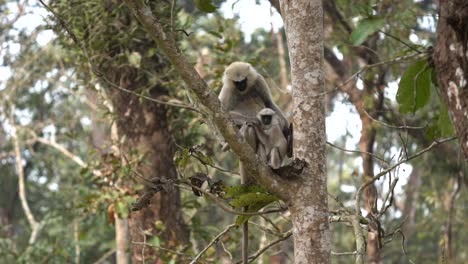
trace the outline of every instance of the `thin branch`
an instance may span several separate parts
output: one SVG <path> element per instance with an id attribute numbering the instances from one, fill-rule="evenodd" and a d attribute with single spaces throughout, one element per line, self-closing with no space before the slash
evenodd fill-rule
<path id="1" fill-rule="evenodd" d="M 357 253 L 357 251 L 349 252 L 335 252 L 331 251 L 331 254 L 337 256 L 343 256 L 352 255 L 356 255 Z"/>
<path id="2" fill-rule="evenodd" d="M 339 85 L 335 87 L 335 88 L 323 93 L 315 95 L 317 97 L 332 93 L 338 90 L 343 87 L 348 83 L 353 80 L 365 71 L 372 68 L 377 67 L 384 65 L 394 64 L 403 61 L 414 58 L 418 58 L 421 57 L 430 56 L 424 53 L 423 54 L 419 53 L 413 53 L 415 54 L 411 54 L 384 61 L 378 62 L 379 63 L 369 64 L 364 66 Z"/>
<path id="3" fill-rule="evenodd" d="M 386 127 L 398 129 L 423 129 L 427 127 L 428 126 L 408 126 L 404 125 L 400 126 L 391 125 L 384 122 L 376 119 L 371 116 L 364 108 L 363 111 L 371 120 L 380 124 Z"/>
<path id="4" fill-rule="evenodd" d="M 362 154 L 366 154 L 371 156 L 387 164 L 388 162 L 384 159 L 375 154 L 365 151 L 351 150 L 345 149 L 336 145 L 335 145 L 332 143 L 327 141 L 326 144 L 332 147 L 336 148 L 345 152 L 355 153 Z"/>
<path id="5" fill-rule="evenodd" d="M 212 240 L 203 250 L 196 255 L 190 263 L 191 264 L 195 264 L 210 247 L 217 243 L 220 238 L 221 238 L 233 228 L 237 226 L 236 224 L 232 224 L 228 226 L 213 239 Z"/>
<path id="6" fill-rule="evenodd" d="M 32 230 L 29 241 L 29 246 L 35 243 L 40 227 L 40 223 L 37 222 L 30 208 L 27 200 L 26 187 L 25 177 L 23 167 L 23 161 L 21 153 L 20 145 L 18 137 L 17 130 L 14 119 L 15 106 L 11 104 L 10 109 L 10 123 L 13 128 L 11 131 L 11 136 L 13 141 L 14 147 L 16 165 L 18 176 L 18 191 L 23 211 Z"/>
<path id="7" fill-rule="evenodd" d="M 388 192 L 382 204 L 382 207 L 378 215 L 379 216 L 383 215 L 393 203 L 394 191 L 396 185 L 399 179 L 397 176 L 394 181 L 391 184 Z M 387 202 L 390 197 L 390 201 L 388 205 L 386 205 Z"/>
<path id="8" fill-rule="evenodd" d="M 292 230 L 289 231 L 282 235 L 282 237 L 275 240 L 270 243 L 264 247 L 258 250 L 254 255 L 248 257 L 249 261 L 248 263 L 252 263 L 253 262 L 267 250 L 273 246 L 281 242 L 286 240 L 293 235 Z M 240 261 L 238 262 L 235 263 L 238 264 L 243 263 Z"/>
<path id="9" fill-rule="evenodd" d="M 158 249 L 160 250 L 169 252 L 173 254 L 186 257 L 192 259 L 190 255 L 183 253 L 172 250 L 164 247 L 158 246 L 153 245 L 146 242 L 140 242 L 132 241 L 131 243 L 133 244 L 147 246 Z"/>
<path id="10" fill-rule="evenodd" d="M 196 159 L 201 163 L 204 165 L 211 167 L 221 172 L 232 174 L 239 175 L 241 175 L 237 172 L 226 169 L 223 168 L 214 164 L 208 163 L 207 163 L 197 156 L 196 154 L 190 153 L 190 156 L 194 157 Z"/>
<path id="11" fill-rule="evenodd" d="M 359 188 L 356 194 L 356 201 L 355 208 L 356 212 L 360 213 L 360 200 L 361 192 L 368 186 L 372 184 L 386 174 L 402 164 L 407 162 L 422 155 L 430 150 L 436 146 L 449 141 L 456 139 L 456 137 L 451 137 L 449 138 L 443 139 L 439 141 L 435 141 L 429 146 L 409 157 L 400 161 L 386 169 L 382 171 L 369 180 Z"/>
<path id="12" fill-rule="evenodd" d="M 281 233 L 279 233 L 272 230 L 259 224 L 252 221 L 249 221 L 249 225 L 250 224 L 255 227 L 262 231 L 264 231 L 264 232 L 278 237 L 282 237 L 284 235 Z"/>
<path id="13" fill-rule="evenodd" d="M 410 49 L 418 53 L 423 53 L 423 51 L 421 51 L 413 46 L 405 42 L 399 38 L 389 33 L 385 32 L 381 30 L 378 30 L 378 32 L 383 34 L 399 42 Z"/>
<path id="14" fill-rule="evenodd" d="M 100 264 L 104 262 L 104 261 L 115 253 L 115 249 L 112 249 L 102 255 L 98 260 L 93 263 L 95 264 Z"/>

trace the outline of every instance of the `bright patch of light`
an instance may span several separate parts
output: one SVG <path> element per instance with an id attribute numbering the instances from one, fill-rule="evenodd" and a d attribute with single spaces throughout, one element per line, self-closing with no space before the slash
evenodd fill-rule
<path id="1" fill-rule="evenodd" d="M 36 39 L 37 43 L 42 46 L 43 46 L 49 43 L 55 36 L 54 32 L 51 30 L 44 30 L 39 33 Z"/>
<path id="2" fill-rule="evenodd" d="M 59 186 L 58 185 L 57 183 L 50 183 L 48 186 L 49 190 L 53 191 L 57 191 Z"/>
<path id="3" fill-rule="evenodd" d="M 49 137 L 50 140 L 55 141 L 55 137 L 56 133 L 57 130 L 55 126 L 51 124 L 52 125 L 48 125 L 43 128 L 43 134 Z"/>
<path id="4" fill-rule="evenodd" d="M 272 23 L 275 30 L 283 26 L 283 22 L 281 16 L 275 11 L 271 16 L 270 11 L 271 5 L 266 1 L 261 1 L 257 4 L 253 1 L 245 1 L 229 0 L 222 4 L 220 10 L 223 14 L 225 18 L 232 18 L 236 15 L 240 16 L 239 17 L 240 28 L 245 35 L 246 42 L 250 42 L 252 33 L 259 28 L 270 30 Z M 237 1 L 233 8 L 231 6 Z"/>
<path id="5" fill-rule="evenodd" d="M 9 79 L 11 77 L 12 73 L 10 68 L 8 67 L 0 66 L 0 81 L 5 81 Z"/>
<path id="6" fill-rule="evenodd" d="M 82 117 L 80 120 L 81 125 L 84 126 L 88 126 L 92 124 L 92 123 L 91 119 L 85 116 L 86 117 Z"/>
<path id="7" fill-rule="evenodd" d="M 424 17 L 419 17 L 417 23 L 418 21 L 419 26 L 423 29 L 425 29 L 431 32 L 435 32 L 436 30 L 436 23 L 434 17 L 430 16 L 422 16 Z"/>
<path id="8" fill-rule="evenodd" d="M 340 60 L 343 60 L 344 56 L 343 53 L 341 53 L 337 47 L 333 47 L 332 52 L 333 50 L 334 55 Z"/>
<path id="9" fill-rule="evenodd" d="M 15 43 L 11 42 L 10 44 L 9 42 L 8 49 L 9 53 L 14 54 L 18 54 L 21 48 L 21 45 L 19 43 Z"/>
<path id="10" fill-rule="evenodd" d="M 345 193 L 352 193 L 356 192 L 356 187 L 352 185 L 349 185 L 343 184 L 340 186 L 340 190 Z"/>
<path id="11" fill-rule="evenodd" d="M 360 78 L 359 79 L 358 78 L 356 82 L 356 86 L 359 90 L 363 90 L 364 89 L 364 85 L 362 80 Z"/>
<path id="12" fill-rule="evenodd" d="M 286 88 L 287 90 L 291 92 L 292 90 L 292 85 L 288 84 Z"/>
<path id="13" fill-rule="evenodd" d="M 26 14 L 22 16 L 13 24 L 14 28 L 27 31 L 26 32 L 26 33 L 31 34 L 33 31 L 35 29 L 40 25 L 44 24 L 44 19 L 48 14 L 47 10 L 44 8 L 29 6 L 25 11 Z M 14 10 L 15 14 L 18 12 Z"/>
<path id="14" fill-rule="evenodd" d="M 404 188 L 407 184 L 413 168 L 411 165 L 407 164 L 402 164 L 402 165 L 398 167 L 394 173 L 398 176 L 399 180 L 395 187 L 395 195 L 400 195 L 404 193 Z"/>
<path id="15" fill-rule="evenodd" d="M 359 137 L 361 129 L 361 123 L 359 117 L 355 112 L 354 107 L 348 104 L 345 104 L 340 101 L 340 98 L 342 101 L 342 96 L 338 96 L 334 106 L 334 110 L 326 119 L 326 124 L 327 140 L 331 142 L 335 141 L 342 136 L 348 132 L 352 135 L 348 139 L 346 144 L 346 148 L 354 148 L 359 141 Z"/>
<path id="16" fill-rule="evenodd" d="M 385 89 L 385 97 L 389 99 L 394 102 L 396 101 L 396 97 L 398 89 L 399 79 L 398 80 L 391 82 L 388 83 L 386 88 Z"/>
<path id="17" fill-rule="evenodd" d="M 40 178 L 39 176 L 38 183 L 41 184 L 45 184 L 47 182 L 47 178 L 45 176 L 41 176 Z"/>
<path id="18" fill-rule="evenodd" d="M 416 34 L 412 33 L 412 35 L 411 33 L 409 37 L 410 41 L 412 41 L 414 43 L 418 43 L 419 39 L 419 38 Z"/>
<path id="19" fill-rule="evenodd" d="M 31 123 L 32 121 L 32 114 L 29 110 L 23 109 L 25 110 L 19 110 L 17 109 L 15 113 L 18 118 L 19 123 L 21 126 L 25 126 Z"/>

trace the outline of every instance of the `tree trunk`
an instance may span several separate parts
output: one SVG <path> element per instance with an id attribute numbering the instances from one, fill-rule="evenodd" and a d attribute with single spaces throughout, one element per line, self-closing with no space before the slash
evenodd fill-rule
<path id="1" fill-rule="evenodd" d="M 115 225 L 115 232 L 116 238 L 115 236 L 116 246 L 116 263 L 119 264 L 128 264 L 129 262 L 129 244 L 130 246 L 128 219 L 126 218 L 120 218 L 117 213 L 114 213 Z"/>
<path id="2" fill-rule="evenodd" d="M 124 146 L 126 155 L 133 150 L 137 150 L 139 154 L 144 155 L 144 160 L 137 169 L 141 175 L 147 179 L 177 179 L 177 173 L 173 163 L 174 143 L 168 127 L 165 107 L 146 100 L 141 100 L 136 96 L 114 89 L 109 89 L 109 95 L 118 117 L 117 121 L 118 131 L 121 136 L 125 135 L 127 139 Z M 165 247 L 171 248 L 175 246 L 189 243 L 189 234 L 182 217 L 179 189 L 171 188 L 158 193 L 151 200 L 151 204 L 146 208 L 136 212 L 132 212 L 129 219 L 129 227 L 131 242 L 145 242 L 148 233 L 161 237 Z M 135 80 L 137 70 L 133 68 L 121 67 L 119 69 L 107 70 L 107 77 L 124 88 L 132 91 L 140 87 L 145 87 L 147 84 Z M 144 259 L 155 260 L 160 256 L 155 251 L 147 247 L 143 250 L 144 245 L 138 244 L 132 244 L 132 263 L 141 263 Z M 165 90 L 161 87 L 157 86 L 151 89 L 151 96 L 156 97 L 162 95 Z M 165 226 L 164 231 L 155 229 L 155 223 L 159 219 Z"/>
<path id="3" fill-rule="evenodd" d="M 325 130 L 324 87 L 323 64 L 323 19 L 322 0 L 297 0 L 295 1 L 281 1 L 281 13 L 284 19 L 289 51 L 292 78 L 294 140 L 295 157 L 306 161 L 309 165 L 304 169 L 300 183 L 293 185 L 291 189 L 290 208 L 294 229 L 295 263 L 330 263 L 330 240 L 328 218 L 328 205 L 325 148 L 326 137 Z"/>
<path id="4" fill-rule="evenodd" d="M 435 52 L 433 56 L 438 84 L 441 95 L 448 107 L 450 115 L 466 160 L 468 157 L 468 88 L 467 86 L 468 76 L 468 4 L 465 0 L 439 0 L 439 19 L 437 33 L 437 38 Z"/>

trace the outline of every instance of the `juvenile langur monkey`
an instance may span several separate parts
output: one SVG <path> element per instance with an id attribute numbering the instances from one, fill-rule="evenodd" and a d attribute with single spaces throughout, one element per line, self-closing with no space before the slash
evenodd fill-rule
<path id="1" fill-rule="evenodd" d="M 287 140 L 282 132 L 280 124 L 280 120 L 276 112 L 269 108 L 263 108 L 257 115 L 257 117 L 260 122 L 260 129 L 257 127 L 255 127 L 257 137 L 259 141 L 257 149 L 257 153 L 263 161 L 266 161 L 271 168 L 276 169 L 281 167 L 283 160 L 287 154 L 288 144 Z"/>
<path id="2" fill-rule="evenodd" d="M 273 110 L 278 118 L 279 126 L 284 134 L 288 136 L 288 122 L 280 108 L 273 102 L 269 87 L 264 79 L 249 63 L 241 62 L 234 62 L 227 67 L 224 73 L 223 80 L 223 86 L 219 95 L 222 106 L 228 112 L 235 123 L 240 128 L 240 132 L 248 144 L 256 151 L 258 143 L 255 127 L 259 125 L 258 119 L 256 117 L 257 113 L 264 108 L 269 108 Z M 248 263 L 248 223 L 244 223 L 243 228 L 242 251 L 242 259 L 243 263 Z M 241 183 L 246 184 L 252 183 L 253 179 L 249 178 L 241 161 L 238 167 L 240 167 Z M 227 142 L 223 147 L 223 151 L 228 148 Z"/>

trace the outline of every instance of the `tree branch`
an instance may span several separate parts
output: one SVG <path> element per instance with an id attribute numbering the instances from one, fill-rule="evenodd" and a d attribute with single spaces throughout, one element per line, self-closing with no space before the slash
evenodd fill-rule
<path id="1" fill-rule="evenodd" d="M 27 200 L 26 187 L 25 177 L 22 163 L 23 161 L 21 153 L 20 145 L 18 137 L 17 130 L 14 119 L 13 114 L 15 111 L 15 106 L 11 104 L 10 109 L 10 123 L 13 128 L 11 134 L 14 146 L 14 151 L 15 155 L 16 165 L 18 176 L 18 188 L 19 196 L 23 210 L 23 211 L 32 230 L 29 241 L 29 245 L 34 244 L 36 240 L 40 228 L 40 224 L 36 221 L 34 216 L 30 208 Z"/>
<path id="2" fill-rule="evenodd" d="M 221 238 L 233 228 L 237 226 L 236 224 L 232 224 L 228 226 L 214 238 L 212 240 L 202 251 L 198 253 L 194 259 L 189 263 L 192 264 L 196 263 L 207 250 L 212 246 Z"/>
<path id="3" fill-rule="evenodd" d="M 151 9 L 144 4 L 141 0 L 125 0 L 125 2 L 135 16 L 140 22 L 151 37 L 163 51 L 187 85 L 190 90 L 195 94 L 198 99 L 207 109 L 208 118 L 212 120 L 232 149 L 239 157 L 243 163 L 248 173 L 270 191 L 280 196 L 284 200 L 288 199 L 286 191 L 281 191 L 282 186 L 286 186 L 287 182 L 281 179 L 278 175 L 274 174 L 268 166 L 257 160 L 256 153 L 247 143 L 242 140 L 240 133 L 236 130 L 233 122 L 228 115 L 222 108 L 220 102 L 217 97 L 212 91 L 177 47 L 174 37 L 171 32 L 165 32 L 159 20 L 152 14 Z"/>

